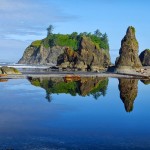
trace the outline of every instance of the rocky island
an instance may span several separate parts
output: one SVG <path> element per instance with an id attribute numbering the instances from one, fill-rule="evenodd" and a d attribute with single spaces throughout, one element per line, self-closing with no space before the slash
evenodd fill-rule
<path id="1" fill-rule="evenodd" d="M 76 32 L 71 33 L 73 34 L 53 34 L 49 31 L 46 38 L 32 42 L 30 46 L 27 47 L 24 53 L 22 58 L 20 59 L 18 63 L 23 64 L 32 64 L 53 65 L 57 66 L 62 69 L 67 69 L 67 68 L 79 70 L 93 70 L 91 71 L 104 69 L 107 67 L 111 64 L 110 61 L 109 46 L 108 42 L 107 33 L 103 34 L 98 30 L 96 30 L 94 34 L 84 32 L 79 34 Z"/>

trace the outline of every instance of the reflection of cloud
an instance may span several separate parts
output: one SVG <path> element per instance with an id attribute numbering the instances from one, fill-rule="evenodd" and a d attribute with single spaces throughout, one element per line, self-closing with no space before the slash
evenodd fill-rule
<path id="1" fill-rule="evenodd" d="M 52 3 L 48 1 L 44 1 L 34 0 L 31 1 L 27 0 L 1 0 L 0 3 L 0 18 L 1 22 L 0 23 L 0 27 L 1 37 L 7 35 L 7 39 L 8 38 L 10 34 L 11 37 L 9 38 L 11 39 L 13 34 L 22 35 L 26 34 L 29 35 L 37 35 L 41 34 L 49 24 L 52 24 L 56 22 L 61 22 L 68 21 L 74 18 L 76 16 L 73 16 L 66 14 L 60 9 Z"/>

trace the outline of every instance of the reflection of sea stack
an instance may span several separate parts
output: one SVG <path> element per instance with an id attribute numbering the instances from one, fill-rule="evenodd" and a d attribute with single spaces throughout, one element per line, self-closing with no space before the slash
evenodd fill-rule
<path id="1" fill-rule="evenodd" d="M 138 85 L 137 87 L 138 83 L 138 80 L 136 79 L 119 79 L 119 83 L 120 97 L 122 100 L 124 104 L 125 108 L 127 112 L 131 112 L 133 109 L 133 104 L 138 92 Z"/>
<path id="2" fill-rule="evenodd" d="M 121 43 L 121 47 L 119 52 L 120 56 L 119 57 L 116 61 L 116 69 L 117 67 L 116 71 L 119 72 L 127 72 L 131 69 L 134 70 L 132 69 L 137 69 L 141 67 L 142 67 L 142 65 L 138 56 L 138 43 L 135 36 L 135 28 L 131 26 L 129 27 L 128 28 L 125 36 L 122 40 Z"/>

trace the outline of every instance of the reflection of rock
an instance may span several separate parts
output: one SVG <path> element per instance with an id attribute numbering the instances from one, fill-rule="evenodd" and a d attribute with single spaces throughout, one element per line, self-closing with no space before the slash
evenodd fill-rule
<path id="1" fill-rule="evenodd" d="M 105 95 L 108 83 L 108 79 L 106 78 L 102 78 L 94 77 L 96 78 L 90 77 L 88 78 L 85 77 L 81 78 L 81 79 L 79 83 L 80 83 L 79 90 L 80 88 L 80 95 L 85 96 L 89 94 L 92 94 L 97 100 L 96 96 L 98 93 L 96 92 L 100 92 L 99 94 L 104 96 Z"/>
<path id="2" fill-rule="evenodd" d="M 127 112 L 131 112 L 133 109 L 133 104 L 138 92 L 138 80 L 136 79 L 119 79 L 119 83 L 120 97 L 122 100 L 124 104 L 125 108 Z"/>
<path id="3" fill-rule="evenodd" d="M 81 80 L 81 77 L 78 75 L 66 75 L 64 78 L 64 82 L 70 82 L 77 81 Z"/>
<path id="4" fill-rule="evenodd" d="M 142 67 L 141 62 L 138 56 L 138 43 L 135 36 L 135 31 L 134 27 L 130 26 L 131 27 L 128 27 L 125 37 L 122 39 L 121 44 L 120 53 L 119 51 L 120 56 L 119 57 L 116 61 L 117 72 L 129 72 L 127 71 L 133 69 L 137 69 L 141 67 Z"/>
<path id="5" fill-rule="evenodd" d="M 146 85 L 150 84 L 150 79 L 146 79 L 148 80 L 142 80 L 140 81 Z"/>
<path id="6" fill-rule="evenodd" d="M 143 52 L 141 52 L 140 56 L 139 56 L 143 66 L 150 66 L 150 50 L 148 49 L 144 50 Z"/>
<path id="7" fill-rule="evenodd" d="M 72 80 L 66 80 L 66 78 L 35 78 L 29 77 L 31 78 L 28 78 L 32 85 L 41 87 L 45 89 L 47 94 L 46 98 L 47 96 L 48 98 L 48 94 L 57 93 L 57 94 L 62 93 L 70 94 L 73 96 L 75 96 L 77 94 L 83 96 L 89 95 L 93 95 L 95 99 L 99 99 L 97 98 L 102 95 L 104 96 L 106 93 L 107 88 L 108 84 L 108 78 L 90 77 L 83 77 L 76 79 L 78 78 L 72 78 Z M 74 79 L 76 80 L 73 80 Z"/>
<path id="8" fill-rule="evenodd" d="M 0 79 L 0 82 L 7 82 L 9 80 L 7 79 Z"/>

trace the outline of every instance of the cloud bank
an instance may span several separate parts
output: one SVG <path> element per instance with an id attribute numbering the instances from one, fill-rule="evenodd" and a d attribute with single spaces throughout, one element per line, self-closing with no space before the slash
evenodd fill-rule
<path id="1" fill-rule="evenodd" d="M 0 38 L 12 39 L 16 39 L 18 36 L 18 39 L 24 40 L 28 40 L 27 35 L 32 38 L 33 35 L 38 35 L 36 36 L 43 35 L 44 31 L 49 24 L 53 24 L 59 22 L 66 22 L 71 20 L 75 18 L 75 16 L 69 15 L 67 14 L 57 6 L 51 1 L 45 0 L 46 1 L 38 0 L 1 0 L 0 3 Z"/>

